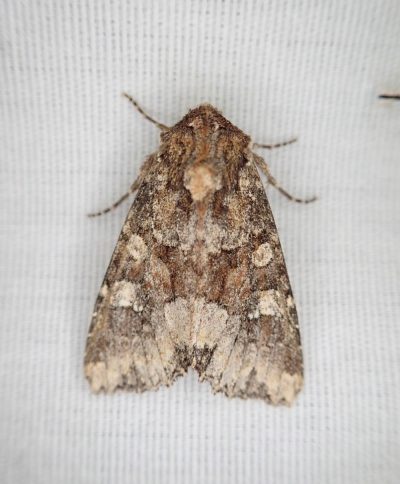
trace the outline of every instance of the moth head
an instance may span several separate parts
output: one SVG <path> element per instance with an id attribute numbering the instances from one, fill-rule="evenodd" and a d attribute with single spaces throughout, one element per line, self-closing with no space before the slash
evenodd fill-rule
<path id="1" fill-rule="evenodd" d="M 210 104 L 204 103 L 189 111 L 174 127 L 178 129 L 189 129 L 195 131 L 202 131 L 215 132 L 221 129 L 231 131 L 242 132 L 237 128 L 224 117 L 219 110 Z"/>

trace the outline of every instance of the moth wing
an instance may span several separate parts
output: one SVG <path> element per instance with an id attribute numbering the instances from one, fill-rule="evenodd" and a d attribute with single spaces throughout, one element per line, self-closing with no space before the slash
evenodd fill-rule
<path id="1" fill-rule="evenodd" d="M 163 172 L 158 159 L 155 155 L 146 162 L 149 168 L 131 208 L 123 227 L 97 299 L 88 335 L 84 363 L 86 376 L 94 392 L 102 391 L 111 392 L 119 388 L 131 389 L 139 392 L 157 388 L 161 385 L 170 385 L 177 377 L 186 371 L 187 366 L 182 360 L 167 326 L 163 309 L 164 303 L 172 298 L 172 291 L 169 268 L 162 260 L 166 248 L 157 242 L 157 229 L 169 224 L 169 216 L 173 219 L 174 211 L 168 214 L 160 208 L 158 201 L 164 197 L 153 187 L 157 186 L 162 191 L 165 187 L 161 180 L 155 184 L 154 177 L 163 178 Z"/>
<path id="2" fill-rule="evenodd" d="M 227 237 L 222 243 L 229 252 L 229 262 L 225 263 L 222 258 L 213 266 L 216 273 L 225 274 L 223 287 L 217 302 L 227 308 L 228 316 L 224 324 L 219 326 L 218 338 L 213 331 L 210 340 L 202 345 L 211 348 L 211 356 L 204 367 L 199 366 L 200 377 L 210 382 L 214 391 L 223 391 L 228 397 L 260 398 L 274 404 L 290 404 L 302 387 L 303 379 L 302 352 L 296 310 L 283 255 L 274 219 L 262 184 L 254 164 L 249 161 L 240 171 L 238 177 L 238 190 L 235 194 L 227 192 L 218 203 L 226 208 L 223 215 Z M 219 225 L 223 223 L 222 219 L 210 223 Z M 234 249 L 235 241 L 241 241 Z"/>

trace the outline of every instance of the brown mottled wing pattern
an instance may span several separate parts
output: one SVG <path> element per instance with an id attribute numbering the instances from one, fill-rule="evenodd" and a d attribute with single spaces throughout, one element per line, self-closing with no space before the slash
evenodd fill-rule
<path id="1" fill-rule="evenodd" d="M 149 159 L 142 183 L 123 228 L 97 301 L 88 338 L 85 359 L 85 372 L 94 391 L 126 388 L 141 391 L 170 384 L 190 366 L 197 370 L 201 379 L 209 381 L 215 391 L 221 391 L 230 396 L 261 398 L 275 404 L 290 404 L 302 386 L 302 357 L 296 312 L 280 244 L 272 214 L 250 150 L 250 139 L 208 104 L 193 110 L 175 126 L 162 135 L 160 151 Z"/>
<path id="2" fill-rule="evenodd" d="M 176 297 L 170 270 L 176 255 L 177 247 L 176 216 L 184 227 L 187 214 L 176 205 L 181 196 L 178 191 L 169 187 L 169 171 L 159 155 L 153 155 L 147 162 L 149 168 L 125 222 L 96 303 L 89 331 L 85 356 L 85 373 L 94 391 L 104 390 L 108 392 L 121 388 L 143 391 L 172 383 L 177 376 L 184 373 L 187 367 L 185 356 L 177 345 L 173 332 L 178 328 L 169 329 L 165 322 L 164 305 Z M 164 264 L 163 259 L 170 261 Z"/>
<path id="3" fill-rule="evenodd" d="M 302 354 L 296 310 L 275 223 L 265 192 L 254 165 L 250 160 L 241 169 L 238 175 L 239 192 L 226 192 L 223 203 L 226 208 L 224 215 L 226 231 L 226 261 L 222 258 L 218 261 L 216 271 L 226 274 L 222 293 L 219 300 L 226 308 L 229 315 L 226 326 L 217 339 L 208 365 L 200 370 L 201 377 L 209 381 L 215 391 L 222 391 L 229 396 L 261 398 L 275 404 L 290 404 L 302 386 L 303 377 Z"/>

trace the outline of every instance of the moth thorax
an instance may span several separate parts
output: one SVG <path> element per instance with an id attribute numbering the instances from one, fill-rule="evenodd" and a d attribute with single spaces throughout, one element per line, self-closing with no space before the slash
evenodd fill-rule
<path id="1" fill-rule="evenodd" d="M 184 178 L 184 187 L 190 191 L 193 201 L 202 201 L 221 187 L 221 177 L 209 161 L 202 161 L 200 162 L 196 162 L 188 166 L 185 171 Z"/>

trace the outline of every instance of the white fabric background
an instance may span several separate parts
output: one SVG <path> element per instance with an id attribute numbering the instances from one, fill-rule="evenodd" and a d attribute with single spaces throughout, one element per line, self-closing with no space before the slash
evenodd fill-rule
<path id="1" fill-rule="evenodd" d="M 400 259 L 399 255 L 400 229 L 400 102 L 377 100 L 377 93 L 400 90 L 400 4 L 397 0 L 205 1 L 105 1 L 3 0 L 0 4 L 1 34 L 1 205 L 0 474 L 3 483 L 289 483 L 394 484 L 400 477 L 400 356 Z M 94 301 L 129 205 L 98 219 L 86 219 L 85 213 L 106 207 L 129 188 L 145 155 L 156 149 L 159 133 L 120 96 L 127 90 L 157 119 L 171 125 L 199 102 L 208 101 L 219 107 L 228 118 L 260 142 L 274 142 L 297 135 L 299 143 L 265 155 L 274 174 L 288 190 L 300 196 L 319 195 L 319 201 L 306 207 L 289 202 L 272 189 L 268 189 L 299 310 L 305 360 L 305 387 L 293 408 L 275 408 L 258 401 L 231 400 L 215 395 L 191 373 L 170 388 L 147 394 L 91 395 L 81 369 L 88 324 Z"/>

